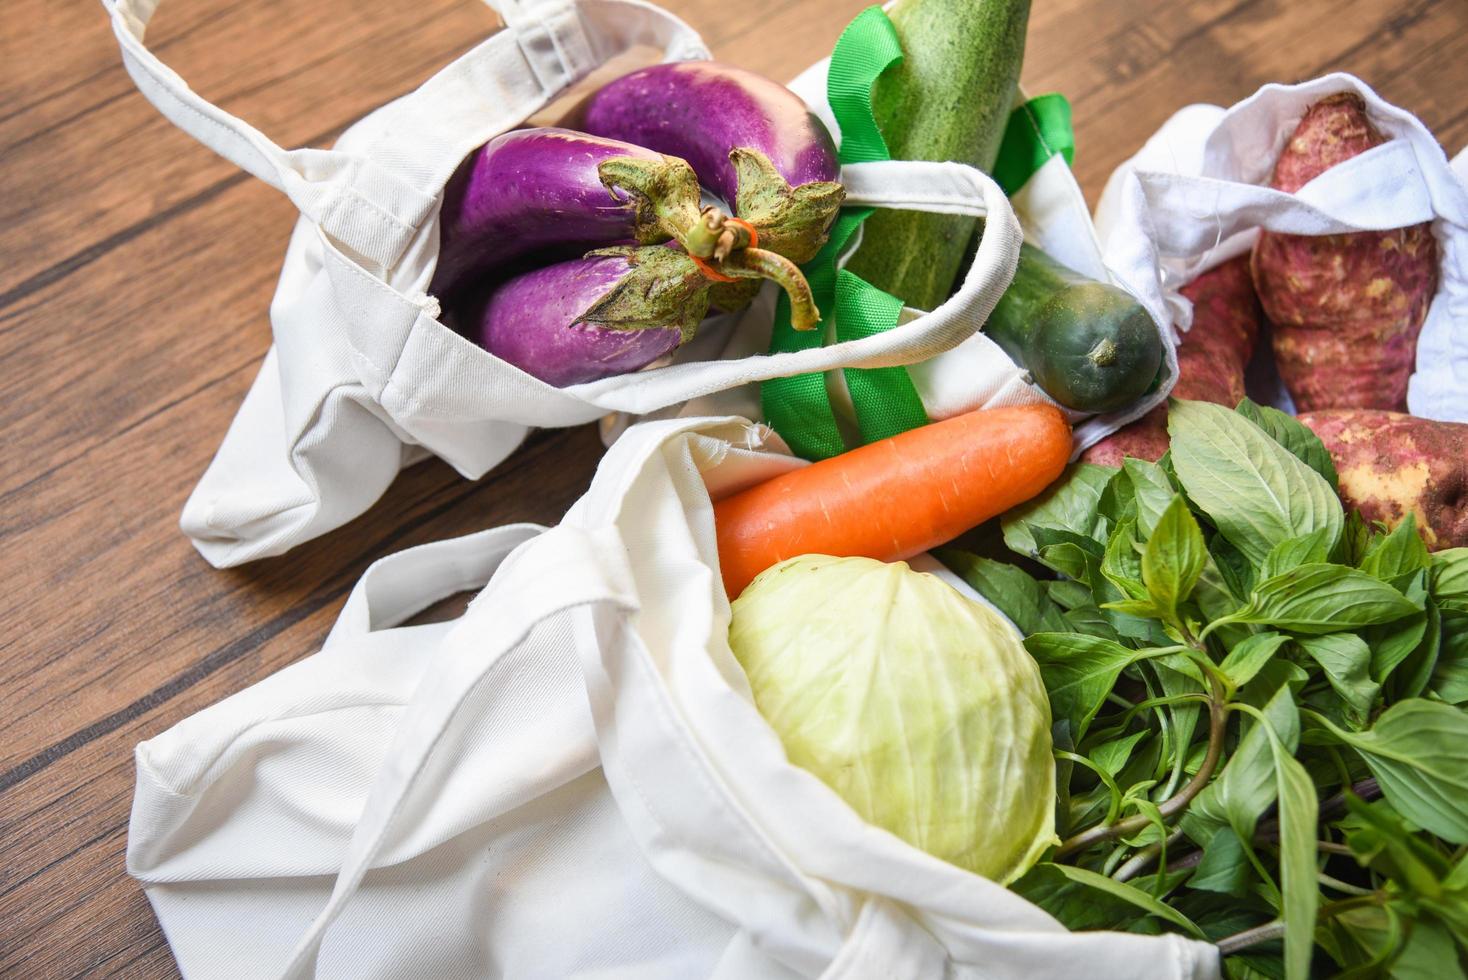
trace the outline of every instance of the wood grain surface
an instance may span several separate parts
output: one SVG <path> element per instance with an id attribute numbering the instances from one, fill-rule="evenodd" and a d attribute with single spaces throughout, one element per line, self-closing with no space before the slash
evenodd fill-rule
<path id="1" fill-rule="evenodd" d="M 132 89 L 101 6 L 77 0 L 7 0 L 0 41 L 0 643 L 0 976 L 176 976 L 166 941 L 124 863 L 135 744 L 318 648 L 356 577 L 373 560 L 407 546 L 516 520 L 553 522 L 586 486 L 602 449 L 592 427 L 538 433 L 497 472 L 470 484 L 436 461 L 408 470 L 369 514 L 287 556 L 229 572 L 210 569 L 176 528 L 183 501 L 210 459 L 270 342 L 267 309 L 294 214 L 286 200 L 173 129 Z M 1093 205 L 1107 175 L 1178 107 L 1197 100 L 1231 104 L 1264 83 L 1350 70 L 1428 123 L 1451 153 L 1468 141 L 1468 3 L 1463 0 L 1036 0 L 1023 79 L 1029 91 L 1062 90 L 1075 103 L 1079 177 Z M 163 4 L 150 29 L 149 44 L 198 91 L 288 146 L 326 146 L 354 118 L 415 85 L 496 28 L 494 15 L 474 0 L 266 0 L 174 2 Z M 718 57 L 785 79 L 824 53 L 865 0 L 665 0 L 703 33 Z"/>

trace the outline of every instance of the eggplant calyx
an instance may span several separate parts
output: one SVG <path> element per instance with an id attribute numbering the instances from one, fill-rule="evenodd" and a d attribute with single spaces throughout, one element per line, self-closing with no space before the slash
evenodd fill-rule
<path id="1" fill-rule="evenodd" d="M 744 279 L 770 279 L 782 287 L 788 295 L 791 305 L 791 326 L 800 331 L 813 330 L 821 320 L 820 313 L 815 304 L 809 283 L 796 265 L 788 258 L 775 252 L 761 248 L 745 247 L 734 252 L 719 265 L 719 270 L 728 276 Z"/>
<path id="2" fill-rule="evenodd" d="M 709 308 L 709 281 L 686 253 L 663 246 L 603 248 L 587 253 L 587 257 L 621 258 L 631 267 L 613 286 L 575 319 L 572 323 L 618 331 L 677 329 L 680 333 L 680 344 L 691 340 Z"/>
<path id="3" fill-rule="evenodd" d="M 700 189 L 696 175 L 688 163 L 677 157 L 663 155 L 656 159 L 626 156 L 607 159 L 598 166 L 599 179 L 615 200 L 631 203 L 635 209 L 635 236 L 640 243 L 649 245 L 673 239 L 694 254 L 706 257 L 712 254 L 713 246 L 701 224 Z"/>
<path id="4" fill-rule="evenodd" d="M 761 247 L 787 257 L 797 263 L 804 263 L 813 258 L 827 239 L 827 233 L 846 195 L 842 185 L 833 181 L 814 181 L 792 188 L 763 152 L 747 147 L 735 147 L 729 154 L 737 176 L 736 213 L 757 228 Z"/>

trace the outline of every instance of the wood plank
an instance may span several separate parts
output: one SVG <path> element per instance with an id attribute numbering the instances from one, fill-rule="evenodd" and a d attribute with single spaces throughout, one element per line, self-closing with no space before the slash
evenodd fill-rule
<path id="1" fill-rule="evenodd" d="M 26 133 L 0 142 L 8 166 L 0 171 L 0 248 L 15 259 L 0 269 L 0 309 L 46 284 L 85 268 L 93 251 L 164 220 L 243 178 L 233 166 L 173 127 L 133 90 L 100 9 L 90 7 L 93 18 L 82 34 L 102 43 L 106 67 L 93 83 L 64 89 L 4 123 L 8 131 L 28 122 Z M 327 144 L 348 124 L 376 106 L 408 90 L 488 34 L 495 24 L 486 7 L 474 0 L 431 0 L 419 6 L 373 0 L 334 18 L 298 0 L 270 0 L 266 3 L 236 5 L 219 17 L 197 17 L 169 32 L 174 5 L 164 3 L 156 18 L 161 54 L 200 94 L 255 126 L 284 148 Z M 39 200 L 71 201 L 69 208 L 35 209 Z M 30 57 L 20 60 L 22 70 L 45 70 Z M 426 17 L 436 30 L 417 30 Z"/>

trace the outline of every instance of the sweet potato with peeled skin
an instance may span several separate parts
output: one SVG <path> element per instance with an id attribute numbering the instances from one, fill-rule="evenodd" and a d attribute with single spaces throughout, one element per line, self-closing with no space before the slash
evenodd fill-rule
<path id="1" fill-rule="evenodd" d="M 1181 338 L 1178 350 L 1179 375 L 1173 393 L 1173 397 L 1214 402 L 1232 408 L 1244 397 L 1244 370 L 1252 355 L 1258 336 L 1261 315 L 1246 254 L 1221 264 L 1199 275 L 1179 291 L 1193 303 L 1193 325 Z M 1123 458 L 1129 456 L 1155 462 L 1168 450 L 1167 413 L 1165 403 L 1087 449 L 1082 457 L 1086 462 L 1119 467 Z"/>
<path id="2" fill-rule="evenodd" d="M 1429 223 L 1394 230 L 1340 235 L 1298 236 L 1262 231 L 1253 251 L 1253 277 L 1264 310 L 1273 326 L 1273 345 L 1279 373 L 1300 411 L 1328 408 L 1404 409 L 1408 380 L 1414 368 L 1417 337 L 1438 283 L 1438 251 Z M 1387 141 L 1368 119 L 1363 101 L 1352 92 L 1326 97 L 1308 108 L 1276 163 L 1270 186 L 1293 193 L 1325 170 Z"/>
<path id="3" fill-rule="evenodd" d="M 1370 410 L 1327 410 L 1300 414 L 1299 419 L 1320 438 L 1333 459 L 1338 473 L 1340 494 L 1347 509 L 1359 509 L 1364 518 L 1394 527 L 1410 513 L 1415 514 L 1417 527 L 1430 551 L 1468 545 L 1468 424 L 1434 421 L 1400 413 Z"/>

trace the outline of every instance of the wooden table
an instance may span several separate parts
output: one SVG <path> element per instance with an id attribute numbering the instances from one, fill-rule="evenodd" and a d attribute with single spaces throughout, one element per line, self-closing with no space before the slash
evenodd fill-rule
<path id="1" fill-rule="evenodd" d="M 133 89 L 97 3 L 8 0 L 0 41 L 0 674 L 0 976 L 173 976 L 177 970 L 144 896 L 123 867 L 136 743 L 311 652 L 319 646 L 354 580 L 372 560 L 407 546 L 517 520 L 553 522 L 586 485 L 602 449 L 592 427 L 539 433 L 494 474 L 471 484 L 437 461 L 408 470 L 369 514 L 289 555 L 230 572 L 211 570 L 176 529 L 180 507 L 210 458 L 270 342 L 266 312 L 294 214 L 285 199 L 173 130 Z M 1093 204 L 1108 173 L 1177 107 L 1196 100 L 1230 104 L 1266 83 L 1352 70 L 1427 122 L 1451 152 L 1468 140 L 1468 3 L 1463 0 L 1160 0 L 1036 2 L 1023 80 L 1031 91 L 1063 90 L 1075 104 L 1079 178 Z M 200 92 L 289 146 L 327 145 L 352 119 L 419 82 L 495 28 L 494 16 L 473 0 L 261 0 L 249 4 L 165 3 L 149 35 L 152 46 Z M 865 0 L 666 0 L 704 34 L 717 56 L 784 79 L 824 53 Z"/>

